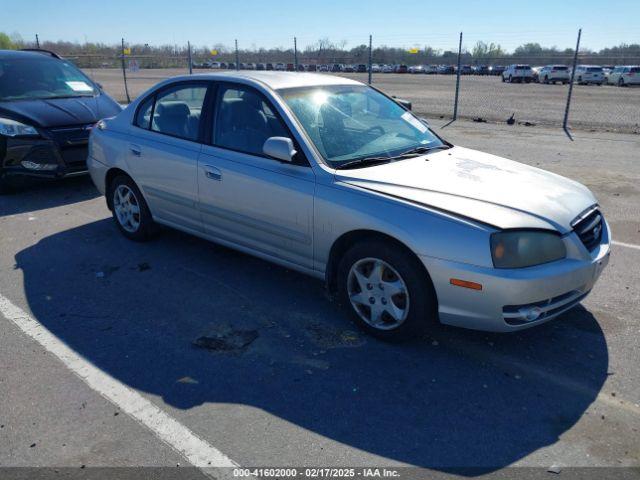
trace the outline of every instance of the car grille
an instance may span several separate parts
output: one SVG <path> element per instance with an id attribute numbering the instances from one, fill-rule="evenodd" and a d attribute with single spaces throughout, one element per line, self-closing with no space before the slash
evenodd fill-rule
<path id="1" fill-rule="evenodd" d="M 59 128 L 55 128 L 50 130 L 51 135 L 59 149 L 63 160 L 69 171 L 77 171 L 86 169 L 86 164 L 87 148 L 91 125 L 78 125 L 78 126 Z"/>
<path id="2" fill-rule="evenodd" d="M 593 251 L 600 243 L 603 231 L 603 219 L 602 215 L 598 209 L 594 209 L 585 216 L 578 218 L 573 225 L 574 230 L 582 242 L 589 251 Z"/>
<path id="3" fill-rule="evenodd" d="M 78 125 L 78 126 L 59 128 L 55 128 L 50 130 L 52 136 L 60 148 L 70 147 L 74 147 L 87 144 L 89 137 L 91 125 Z"/>

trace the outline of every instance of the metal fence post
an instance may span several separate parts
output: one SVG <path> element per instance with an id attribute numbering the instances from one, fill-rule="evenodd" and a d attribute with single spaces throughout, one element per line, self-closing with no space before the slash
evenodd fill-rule
<path id="1" fill-rule="evenodd" d="M 238 41 L 236 38 L 235 43 L 235 55 L 236 63 L 235 61 L 236 66 L 236 70 L 239 70 L 239 56 L 238 45 Z"/>
<path id="2" fill-rule="evenodd" d="M 36 34 L 35 36 L 36 40 L 36 48 L 40 49 L 39 37 L 37 33 Z"/>
<path id="3" fill-rule="evenodd" d="M 193 72 L 192 71 L 193 62 L 192 61 L 192 55 L 190 42 L 188 40 L 188 53 L 189 71 L 190 76 Z"/>
<path id="4" fill-rule="evenodd" d="M 572 138 L 568 129 L 568 121 L 571 101 L 577 63 L 580 44 L 581 37 L 581 33 L 582 29 L 580 27 L 578 34 L 575 52 L 574 51 L 573 66 L 569 86 L 567 100 L 563 122 L 563 129 L 569 138 L 572 140 Z"/>
<path id="5" fill-rule="evenodd" d="M 369 35 L 369 41 L 368 62 L 368 84 L 372 84 L 372 35 Z"/>
<path id="6" fill-rule="evenodd" d="M 460 80 L 461 72 L 461 52 L 462 46 L 463 32 L 460 32 L 459 43 L 458 57 L 457 64 L 457 69 L 456 88 L 455 93 L 454 108 L 453 121 L 457 120 L 458 105 L 459 95 Z"/>
<path id="7" fill-rule="evenodd" d="M 126 72 L 125 59 L 125 53 L 124 40 L 122 37 L 121 46 L 121 64 L 123 76 L 125 91 L 127 102 L 127 104 L 131 102 L 129 93 L 128 89 Z"/>
<path id="8" fill-rule="evenodd" d="M 297 45 L 297 39 L 298 38 L 294 37 L 294 70 L 297 71 L 298 71 L 298 64 Z"/>

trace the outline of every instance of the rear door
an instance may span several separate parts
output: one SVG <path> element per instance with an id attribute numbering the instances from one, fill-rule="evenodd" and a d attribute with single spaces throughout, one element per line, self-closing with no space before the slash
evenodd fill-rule
<path id="1" fill-rule="evenodd" d="M 261 93 L 249 86 L 232 83 L 221 83 L 217 89 L 209 143 L 203 146 L 198 162 L 199 203 L 205 232 L 215 238 L 258 254 L 307 268 L 313 268 L 313 199 L 315 187 L 315 175 L 299 149 L 294 163 L 282 162 L 268 157 L 261 152 L 266 139 L 273 136 L 284 136 L 296 140 L 271 102 Z"/>
<path id="2" fill-rule="evenodd" d="M 157 220 L 171 225 L 198 231 L 202 231 L 202 223 L 197 208 L 197 162 L 201 147 L 203 109 L 210 83 L 189 81 L 174 84 L 160 90 L 143 102 L 136 113 L 135 127 L 132 132 L 128 149 L 128 164 L 134 179 L 143 192 L 153 215 Z"/>

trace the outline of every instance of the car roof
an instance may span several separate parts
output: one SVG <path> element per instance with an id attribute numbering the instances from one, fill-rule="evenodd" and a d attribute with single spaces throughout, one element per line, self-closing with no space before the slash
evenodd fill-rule
<path id="1" fill-rule="evenodd" d="M 202 73 L 178 77 L 174 77 L 174 79 L 187 80 L 196 78 L 200 79 L 202 78 L 215 80 L 230 81 L 234 79 L 242 79 L 251 80 L 262 84 L 274 90 L 302 87 L 313 86 L 346 85 L 362 85 L 362 83 L 347 78 L 323 74 L 296 72 L 264 71 L 239 71 L 208 73 Z"/>
<path id="2" fill-rule="evenodd" d="M 47 58 L 55 59 L 56 57 L 52 56 L 49 52 L 43 50 L 41 51 L 36 51 L 6 50 L 0 50 L 0 59 L 5 60 L 9 59 L 24 58 L 32 58 L 36 57 L 41 58 L 44 56 Z"/>

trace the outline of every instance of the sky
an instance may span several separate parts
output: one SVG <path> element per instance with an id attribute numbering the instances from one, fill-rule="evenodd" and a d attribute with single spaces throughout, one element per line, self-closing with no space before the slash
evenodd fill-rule
<path id="1" fill-rule="evenodd" d="M 26 41 L 34 39 L 37 32 L 41 40 L 63 40 L 85 42 L 119 43 L 123 36 L 127 42 L 157 45 L 185 45 L 188 41 L 197 46 L 232 45 L 237 38 L 241 47 L 291 47 L 296 35 L 300 50 L 324 37 L 336 43 L 346 42 L 347 47 L 368 43 L 369 34 L 373 35 L 373 45 L 408 47 L 427 45 L 444 50 L 457 49 L 459 31 L 464 31 L 463 45 L 470 50 L 478 40 L 497 43 L 509 51 L 526 42 L 537 42 L 545 46 L 574 47 L 578 28 L 583 28 L 582 46 L 596 50 L 622 43 L 640 43 L 640 0 L 510 0 L 479 1 L 381 0 L 317 0 L 312 2 L 301 0 L 236 0 L 232 1 L 198 0 L 0 0 L 0 31 L 10 34 L 18 33 Z"/>

